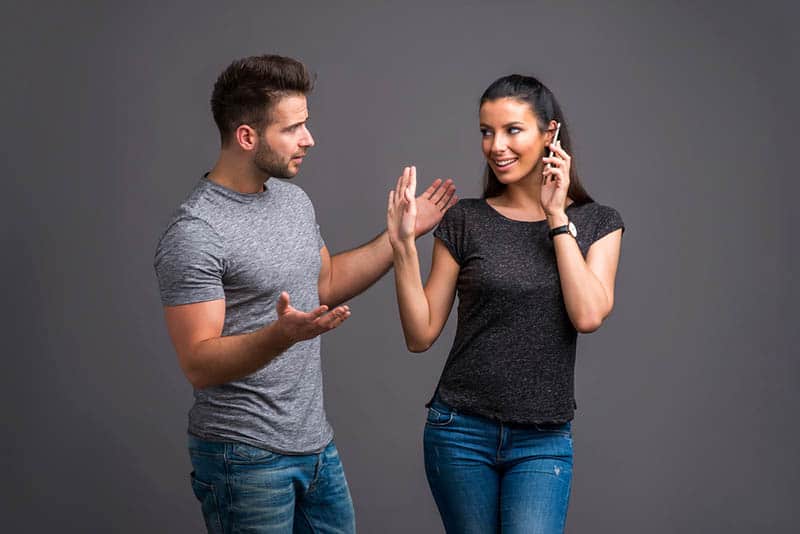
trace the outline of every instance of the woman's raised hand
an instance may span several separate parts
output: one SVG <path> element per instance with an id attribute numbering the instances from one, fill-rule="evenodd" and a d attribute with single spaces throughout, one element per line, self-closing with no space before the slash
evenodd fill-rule
<path id="1" fill-rule="evenodd" d="M 404 167 L 404 172 L 398 179 L 396 188 L 389 193 L 387 212 L 387 230 L 390 241 L 394 249 L 408 242 L 413 242 L 416 236 L 415 231 L 417 212 L 417 208 L 415 196 L 416 188 L 416 170 L 414 166 Z"/>

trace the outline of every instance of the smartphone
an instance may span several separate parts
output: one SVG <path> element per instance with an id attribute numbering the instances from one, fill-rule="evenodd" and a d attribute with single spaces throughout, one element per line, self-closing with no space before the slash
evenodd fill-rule
<path id="1" fill-rule="evenodd" d="M 551 143 L 554 144 L 558 141 L 560 131 L 561 123 L 557 121 L 557 125 L 555 133 Z M 553 152 L 552 150 L 548 148 L 548 157 L 552 157 L 553 156 Z M 546 164 L 545 167 L 546 171 L 550 169 L 550 164 Z"/>

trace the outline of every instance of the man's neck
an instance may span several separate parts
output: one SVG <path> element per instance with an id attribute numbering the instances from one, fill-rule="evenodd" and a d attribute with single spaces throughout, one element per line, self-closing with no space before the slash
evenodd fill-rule
<path id="1" fill-rule="evenodd" d="M 269 177 L 265 175 L 253 166 L 251 162 L 233 156 L 222 151 L 215 165 L 209 173 L 207 177 L 210 181 L 237 192 L 245 194 L 259 193 L 265 190 L 265 184 Z"/>

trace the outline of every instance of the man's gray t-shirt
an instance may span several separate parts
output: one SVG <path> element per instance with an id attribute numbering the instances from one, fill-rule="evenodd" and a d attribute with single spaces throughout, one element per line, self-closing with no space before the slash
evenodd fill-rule
<path id="1" fill-rule="evenodd" d="M 310 200 L 298 186 L 270 178 L 261 193 L 242 194 L 223 187 L 203 177 L 175 213 L 158 243 L 154 262 L 163 306 L 170 306 L 224 299 L 226 311 L 222 336 L 252 332 L 275 320 L 277 298 L 282 291 L 288 292 L 293 307 L 307 312 L 319 306 L 318 285 L 320 250 L 324 245 Z M 294 454 L 320 451 L 330 442 L 333 433 L 324 413 L 320 355 L 320 337 L 296 344 L 253 374 L 235 381 L 194 391 L 195 402 L 189 413 L 189 432 L 203 440 L 240 442 L 278 452 Z"/>

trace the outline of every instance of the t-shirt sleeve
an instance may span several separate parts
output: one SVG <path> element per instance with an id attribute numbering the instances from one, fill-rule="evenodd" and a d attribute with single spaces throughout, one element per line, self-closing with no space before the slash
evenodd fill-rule
<path id="1" fill-rule="evenodd" d="M 171 306 L 221 299 L 225 298 L 222 280 L 224 269 L 224 259 L 222 243 L 218 234 L 205 222 L 199 219 L 190 217 L 178 220 L 169 227 L 160 240 L 155 253 L 154 266 L 159 285 L 162 305 Z"/>
<path id="2" fill-rule="evenodd" d="M 465 220 L 463 208 L 463 204 L 459 202 L 446 211 L 433 235 L 442 242 L 459 265 L 461 265 L 465 254 L 464 248 Z"/>
<path id="3" fill-rule="evenodd" d="M 612 232 L 618 229 L 622 229 L 624 233 L 625 226 L 620 214 L 616 209 L 606 206 L 599 205 L 595 218 L 595 225 L 592 243 L 598 240 Z"/>
<path id="4" fill-rule="evenodd" d="M 321 234 L 320 228 L 318 222 L 317 224 L 315 220 L 316 232 L 316 233 L 318 244 L 318 249 L 321 250 L 324 246 L 325 248 L 325 242 Z"/>

